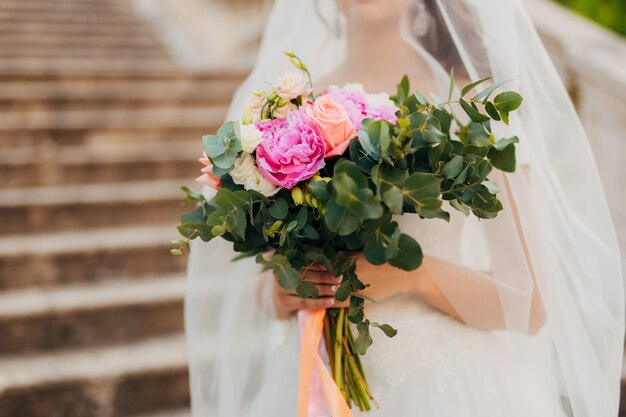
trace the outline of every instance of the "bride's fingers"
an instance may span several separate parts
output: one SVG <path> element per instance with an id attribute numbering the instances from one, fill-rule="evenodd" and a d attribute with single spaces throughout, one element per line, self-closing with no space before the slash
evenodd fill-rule
<path id="1" fill-rule="evenodd" d="M 338 285 L 316 285 L 317 288 L 319 292 L 319 296 L 329 296 L 334 297 L 335 294 L 338 288 Z"/>

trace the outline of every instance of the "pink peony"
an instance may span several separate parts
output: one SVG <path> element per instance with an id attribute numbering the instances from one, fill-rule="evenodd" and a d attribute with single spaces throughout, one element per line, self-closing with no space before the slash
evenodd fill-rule
<path id="1" fill-rule="evenodd" d="M 313 102 L 308 102 L 306 106 L 307 115 L 320 127 L 323 137 L 326 143 L 326 157 L 342 155 L 348 147 L 350 139 L 356 137 L 356 132 L 355 127 L 347 111 L 329 95 L 322 95 Z"/>
<path id="2" fill-rule="evenodd" d="M 299 109 L 288 114 L 286 118 L 280 118 L 265 122 L 257 122 L 257 128 L 262 132 L 263 140 L 258 146 L 256 152 L 256 161 L 261 174 L 271 183 L 290 190 L 299 182 L 310 178 L 324 165 L 325 145 L 320 129 L 315 122 L 308 117 L 304 109 Z"/>
<path id="3" fill-rule="evenodd" d="M 203 152 L 203 156 L 197 160 L 205 166 L 201 169 L 202 175 L 196 178 L 196 181 L 200 183 L 208 186 L 214 189 L 220 189 L 221 184 L 220 178 L 213 175 L 212 165 L 206 153 L 207 152 Z"/>

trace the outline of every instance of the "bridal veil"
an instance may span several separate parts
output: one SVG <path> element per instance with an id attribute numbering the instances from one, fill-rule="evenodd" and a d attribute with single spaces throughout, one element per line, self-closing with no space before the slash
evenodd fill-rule
<path id="1" fill-rule="evenodd" d="M 465 268 L 481 268 L 487 281 L 496 286 L 506 328 L 492 331 L 505 346 L 510 363 L 520 378 L 539 378 L 566 415 L 577 417 L 617 416 L 624 337 L 624 292 L 619 250 L 607 203 L 588 140 L 564 87 L 523 7 L 522 0 L 426 0 L 428 12 L 438 17 L 437 37 L 414 34 L 413 19 L 424 1 L 404 0 L 407 8 L 393 30 L 402 31 L 402 36 L 428 64 L 441 90 L 432 92 L 446 97 L 451 67 L 472 81 L 491 76 L 494 82 L 511 80 L 506 89 L 518 90 L 525 98 L 523 106 L 496 136 L 520 136 L 519 161 L 529 168 L 493 177 L 502 189 L 500 197 L 506 209 L 494 221 L 467 220 L 465 233 L 472 239 L 458 242 Z M 218 238 L 209 243 L 193 242 L 190 263 L 185 315 L 189 346 L 193 417 L 232 417 L 244 415 L 250 401 L 263 387 L 273 352 L 284 342 L 293 323 L 272 321 L 267 293 L 258 285 L 260 270 L 252 259 L 229 262 L 234 255 L 229 243 Z M 334 0 L 277 0 L 268 20 L 255 68 L 235 95 L 227 119 L 237 119 L 242 113 L 245 97 L 252 91 L 262 89 L 290 67 L 281 50 L 294 51 L 309 67 L 314 79 L 319 79 L 339 65 L 346 56 L 346 15 L 340 13 Z M 461 277 L 441 279 L 438 284 L 467 326 L 484 328 L 483 318 Z M 532 321 L 537 302 L 542 304 L 547 320 L 538 326 Z M 296 388 L 284 394 L 286 402 L 295 401 Z M 296 352 L 280 361 L 298 361 Z"/>

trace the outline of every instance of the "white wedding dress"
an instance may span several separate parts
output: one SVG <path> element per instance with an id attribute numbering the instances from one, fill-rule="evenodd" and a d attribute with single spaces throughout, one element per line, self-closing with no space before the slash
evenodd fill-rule
<path id="1" fill-rule="evenodd" d="M 484 317 L 479 290 L 466 273 L 448 277 L 432 274 L 444 296 L 467 325 L 446 316 L 413 295 L 406 294 L 365 306 L 369 320 L 392 324 L 399 332 L 393 339 L 372 328 L 373 343 L 363 360 L 368 383 L 380 407 L 362 415 L 377 417 L 617 417 L 624 338 L 624 291 L 620 254 L 611 217 L 588 140 L 565 89 L 520 0 L 275 0 L 254 69 L 233 99 L 227 120 L 240 119 L 248 94 L 263 88 L 291 67 L 280 51 L 289 49 L 302 58 L 316 78 L 323 78 L 349 57 L 346 20 L 337 6 L 351 6 L 355 16 L 373 18 L 399 11 L 395 20 L 384 21 L 383 30 L 401 30 L 402 38 L 431 69 L 438 85 L 437 96 L 447 97 L 450 67 L 462 68 L 472 81 L 491 76 L 493 82 L 510 81 L 506 89 L 519 91 L 524 97 L 522 108 L 511 117 L 509 126 L 494 126 L 495 138 L 519 136 L 521 150 L 530 167 L 528 178 L 520 173 L 490 175 L 504 191 L 499 195 L 505 209 L 495 219 L 481 222 L 451 209 L 451 223 L 409 215 L 397 218 L 403 231 L 414 236 L 425 253 L 473 271 L 489 271 L 484 280 L 496 289 L 506 330 L 480 331 Z M 232 244 L 217 238 L 210 243 L 192 242 L 185 316 L 189 350 L 193 417 L 296 417 L 299 341 L 297 320 L 279 321 L 271 318 L 269 292 L 259 293 L 259 268 L 251 258 L 232 262 Z M 411 31 L 422 4 L 438 16 L 439 27 L 430 26 L 434 40 L 426 51 L 424 39 Z M 538 335 L 528 335 L 537 293 L 547 320 Z M 370 32 L 361 20 L 351 23 Z M 512 207 L 517 207 L 518 216 L 514 219 Z"/>
<path id="2" fill-rule="evenodd" d="M 366 377 L 379 408 L 362 414 L 353 408 L 354 416 L 385 417 L 560 417 L 566 415 L 550 394 L 552 390 L 528 370 L 526 375 L 519 375 L 508 359 L 497 335 L 470 327 L 433 308 L 414 294 L 401 294 L 381 302 L 366 304 L 366 314 L 370 320 L 389 324 L 398 329 L 398 334 L 390 339 L 377 329 L 372 330 L 373 344 L 363 358 Z M 296 415 L 297 369 L 299 351 L 297 322 L 295 318 L 289 321 L 272 323 L 275 331 L 282 334 L 283 344 L 273 353 L 260 391 L 255 399 L 249 416 L 292 417 Z M 461 254 L 450 250 L 457 246 L 452 243 L 468 239 L 463 234 L 465 216 L 453 211 L 452 222 L 421 220 L 411 215 L 397 218 L 403 231 L 418 239 L 425 253 L 459 263 Z M 379 278 L 384 286 L 384 277 Z M 541 339 L 541 333 L 534 338 Z"/>

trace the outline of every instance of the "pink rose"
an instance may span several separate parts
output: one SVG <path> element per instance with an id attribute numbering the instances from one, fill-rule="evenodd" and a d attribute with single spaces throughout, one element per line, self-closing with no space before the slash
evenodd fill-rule
<path id="1" fill-rule="evenodd" d="M 360 128 L 362 120 L 366 117 L 367 97 L 365 92 L 358 89 L 352 89 L 340 88 L 336 86 L 332 86 L 323 92 L 324 95 L 329 95 L 347 111 L 357 131 Z"/>
<path id="2" fill-rule="evenodd" d="M 290 190 L 301 181 L 311 178 L 324 165 L 325 143 L 318 125 L 307 116 L 304 108 L 289 113 L 286 118 L 280 118 L 265 122 L 259 122 L 255 125 L 262 132 L 263 140 L 256 149 L 256 162 L 261 174 L 271 183 Z"/>
<path id="3" fill-rule="evenodd" d="M 352 85 L 347 85 L 342 88 L 335 86 L 329 87 L 324 93 L 329 95 L 342 106 L 346 109 L 356 129 L 359 130 L 362 122 L 365 118 L 370 118 L 376 120 L 385 120 L 393 124 L 397 124 L 397 118 L 394 114 L 399 110 L 389 98 L 388 94 L 384 93 L 374 94 L 368 94 L 361 88 L 356 88 Z"/>
<path id="4" fill-rule="evenodd" d="M 308 102 L 306 106 L 306 110 L 309 117 L 318 124 L 321 130 L 323 138 L 326 143 L 326 157 L 342 155 L 348 147 L 350 139 L 355 138 L 357 133 L 349 114 L 342 106 L 329 95 L 322 95 L 313 102 Z"/>
<path id="5" fill-rule="evenodd" d="M 212 165 L 206 153 L 207 152 L 203 152 L 203 156 L 197 160 L 205 166 L 201 169 L 202 175 L 196 178 L 196 181 L 200 183 L 208 186 L 216 190 L 221 188 L 221 183 L 220 178 L 213 175 Z"/>

